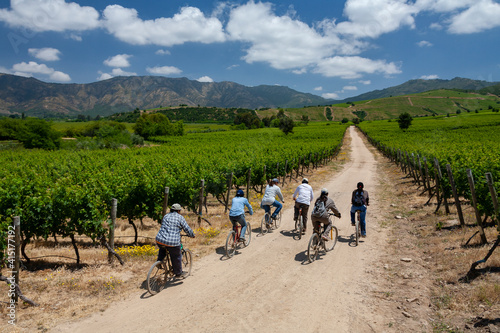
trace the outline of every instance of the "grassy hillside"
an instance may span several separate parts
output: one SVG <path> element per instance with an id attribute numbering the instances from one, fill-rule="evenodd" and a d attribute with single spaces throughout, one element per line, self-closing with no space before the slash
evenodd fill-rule
<path id="1" fill-rule="evenodd" d="M 355 118 L 359 118 L 366 113 L 364 120 L 376 120 L 396 118 L 403 112 L 407 112 L 415 117 L 438 115 L 445 115 L 449 113 L 460 113 L 473 112 L 493 108 L 500 109 L 500 98 L 495 95 L 486 95 L 450 90 L 435 90 L 423 93 L 392 97 L 349 103 L 336 104 L 331 106 L 334 121 L 339 121 L 345 118 L 351 120 Z M 294 119 L 299 119 L 304 114 L 308 115 L 311 121 L 320 120 L 327 120 L 324 114 L 325 106 L 319 107 L 311 107 L 292 109 L 285 109 L 285 112 Z M 270 109 L 265 112 L 271 112 Z"/>

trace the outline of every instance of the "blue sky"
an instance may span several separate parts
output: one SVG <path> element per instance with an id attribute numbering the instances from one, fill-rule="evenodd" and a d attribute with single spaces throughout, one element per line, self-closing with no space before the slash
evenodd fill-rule
<path id="1" fill-rule="evenodd" d="M 500 82 L 500 2 L 493 0 L 381 0 L 237 1 L 186 0 L 140 1 L 105 1 L 89 0 L 72 2 L 63 0 L 0 0 L 0 72 L 33 77 L 46 82 L 69 83 L 89 83 L 117 76 L 142 75 L 159 75 L 169 77 L 183 77 L 204 82 L 231 81 L 248 86 L 264 84 L 288 86 L 293 89 L 329 98 L 342 99 L 370 91 L 394 86 L 412 79 L 449 79 L 460 77 Z"/>

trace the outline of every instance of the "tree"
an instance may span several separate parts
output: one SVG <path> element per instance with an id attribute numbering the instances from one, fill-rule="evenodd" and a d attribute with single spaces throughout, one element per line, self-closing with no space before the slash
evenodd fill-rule
<path id="1" fill-rule="evenodd" d="M 179 121 L 173 125 L 168 118 L 164 115 L 160 113 L 143 113 L 137 120 L 134 129 L 135 133 L 145 138 L 146 139 L 152 136 L 163 136 L 176 135 L 178 136 L 183 135 L 184 131 L 183 126 L 183 122 Z"/>
<path id="2" fill-rule="evenodd" d="M 52 150 L 59 149 L 61 142 L 61 133 L 51 128 L 51 123 L 39 118 L 27 118 L 20 121 L 20 125 L 16 134 L 16 139 L 23 143 L 24 147 L 29 149 L 38 148 Z"/>
<path id="3" fill-rule="evenodd" d="M 301 120 L 304 124 L 305 125 L 307 125 L 309 121 L 310 121 L 308 116 L 306 115 L 302 115 Z"/>
<path id="4" fill-rule="evenodd" d="M 404 130 L 403 131 L 409 128 L 413 119 L 409 113 L 406 112 L 399 115 L 398 122 L 400 129 Z"/>
<path id="5" fill-rule="evenodd" d="M 294 122 L 293 121 L 291 118 L 285 116 L 279 120 L 279 127 L 281 131 L 287 135 L 290 133 L 293 133 Z"/>

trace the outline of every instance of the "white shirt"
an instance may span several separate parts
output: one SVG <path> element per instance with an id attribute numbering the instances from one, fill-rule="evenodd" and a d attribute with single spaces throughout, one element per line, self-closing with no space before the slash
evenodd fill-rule
<path id="1" fill-rule="evenodd" d="M 282 202 L 283 200 L 284 202 L 283 196 L 279 187 L 276 185 L 271 186 L 267 185 L 265 191 L 261 204 L 264 205 L 270 205 L 275 202 L 276 195 L 277 196 L 278 196 Z"/>
<path id="2" fill-rule="evenodd" d="M 309 184 L 305 183 L 299 185 L 295 191 L 292 197 L 296 199 L 296 202 L 308 205 L 310 205 L 310 204 L 314 197 L 312 188 Z"/>

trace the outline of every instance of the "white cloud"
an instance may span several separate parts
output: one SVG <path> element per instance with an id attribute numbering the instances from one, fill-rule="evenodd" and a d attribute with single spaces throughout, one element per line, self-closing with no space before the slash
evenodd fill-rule
<path id="1" fill-rule="evenodd" d="M 147 72 L 152 73 L 150 74 L 165 75 L 179 74 L 183 72 L 179 68 L 172 66 L 162 66 L 160 67 L 148 67 L 146 68 Z"/>
<path id="2" fill-rule="evenodd" d="M 12 67 L 12 72 L 16 75 L 29 77 L 34 75 L 32 74 L 40 74 L 49 76 L 50 79 L 54 81 L 67 82 L 71 81 L 71 77 L 67 74 L 53 69 L 44 64 L 39 64 L 35 62 L 31 61 L 27 63 L 23 62 L 16 64 Z"/>
<path id="3" fill-rule="evenodd" d="M 342 90 L 343 91 L 356 91 L 359 89 L 355 86 L 344 86 Z"/>
<path id="4" fill-rule="evenodd" d="M 59 71 L 55 71 L 50 75 L 50 79 L 61 82 L 67 82 L 71 81 L 71 79 L 69 75 L 65 73 Z"/>
<path id="5" fill-rule="evenodd" d="M 181 8 L 179 13 L 175 14 L 172 18 L 158 18 L 154 20 L 143 20 L 139 18 L 137 10 L 123 7 L 119 5 L 108 5 L 103 12 L 104 21 L 104 25 L 109 32 L 117 38 L 127 43 L 137 45 L 147 45 L 152 44 L 156 45 L 169 46 L 182 44 L 188 42 L 212 43 L 225 41 L 226 37 L 223 31 L 222 23 L 216 17 L 206 17 L 198 8 L 192 7 L 185 7 Z"/>
<path id="6" fill-rule="evenodd" d="M 267 62 L 275 69 L 298 69 L 300 73 L 306 65 L 313 64 L 323 57 L 328 56 L 333 51 L 336 40 L 326 38 L 304 23 L 287 16 L 275 16 L 270 3 L 255 3 L 251 1 L 246 4 L 233 9 L 230 14 L 230 18 L 226 27 L 231 39 L 244 42 L 250 44 L 243 59 L 248 63 L 259 62 Z"/>
<path id="7" fill-rule="evenodd" d="M 416 44 L 420 47 L 429 47 L 433 46 L 433 44 L 427 41 L 423 40 L 421 41 Z"/>
<path id="8" fill-rule="evenodd" d="M 108 66 L 113 67 L 130 67 L 130 63 L 128 59 L 133 56 L 126 54 L 119 54 L 117 55 L 109 58 L 104 61 L 103 63 Z"/>
<path id="9" fill-rule="evenodd" d="M 214 80 L 208 76 L 204 76 L 197 79 L 198 82 L 202 82 L 209 83 L 214 82 Z"/>
<path id="10" fill-rule="evenodd" d="M 75 33 L 71 34 L 70 34 L 69 38 L 75 41 L 81 42 L 83 40 L 81 36 L 77 34 L 73 34 Z"/>
<path id="11" fill-rule="evenodd" d="M 423 75 L 425 76 L 421 76 L 420 79 L 427 80 L 439 79 L 438 78 L 440 77 L 437 75 Z"/>
<path id="12" fill-rule="evenodd" d="M 155 53 L 155 54 L 160 55 L 170 55 L 171 53 L 170 51 L 161 49 L 159 51 L 158 49 Z"/>
<path id="13" fill-rule="evenodd" d="M 340 96 L 336 93 L 325 93 L 321 95 L 323 98 L 328 99 L 338 99 L 339 97 Z"/>
<path id="14" fill-rule="evenodd" d="M 359 80 L 358 82 L 364 85 L 369 85 L 371 84 L 371 80 Z"/>
<path id="15" fill-rule="evenodd" d="M 97 73 L 101 75 L 97 78 L 100 81 L 109 79 L 113 77 L 111 74 L 107 73 L 105 73 L 100 71 Z"/>
<path id="16" fill-rule="evenodd" d="M 321 74 L 327 77 L 340 77 L 346 79 L 351 79 L 358 78 L 365 74 L 381 73 L 386 75 L 399 74 L 401 71 L 396 64 L 387 62 L 382 60 L 373 60 L 356 56 L 350 57 L 342 57 L 336 56 L 331 58 L 325 59 L 319 62 L 317 66 L 313 71 L 313 72 Z"/>
<path id="17" fill-rule="evenodd" d="M 394 31 L 406 25 L 411 28 L 415 27 L 414 15 L 418 14 L 418 9 L 414 6 L 406 1 L 390 0 L 348 0 L 345 5 L 344 10 L 344 14 L 349 20 L 336 24 L 335 31 L 343 35 L 349 35 L 358 38 L 376 38 L 383 34 Z"/>
<path id="18" fill-rule="evenodd" d="M 75 2 L 67 3 L 63 0 L 11 0 L 11 9 L 0 9 L 0 20 L 13 27 L 23 27 L 37 32 L 44 31 L 58 31 L 73 30 L 80 31 L 94 29 L 99 27 L 99 12 L 94 8 L 87 6 L 81 6 Z"/>
<path id="19" fill-rule="evenodd" d="M 52 48 L 40 48 L 42 49 L 34 48 L 29 48 L 28 51 L 34 57 L 44 61 L 56 61 L 60 60 L 59 56 L 61 52 L 59 50 Z"/>
<path id="20" fill-rule="evenodd" d="M 479 0 L 466 10 L 452 17 L 451 22 L 448 28 L 448 31 L 455 34 L 467 34 L 476 33 L 491 29 L 500 26 L 500 4 L 489 0 Z"/>
<path id="21" fill-rule="evenodd" d="M 317 87 L 315 87 L 314 90 L 317 91 L 322 91 L 323 89 L 323 87 L 319 86 Z"/>
<path id="22" fill-rule="evenodd" d="M 133 72 L 129 72 L 125 71 L 120 68 L 113 68 L 112 72 L 111 73 L 112 76 L 137 76 L 137 73 Z"/>

